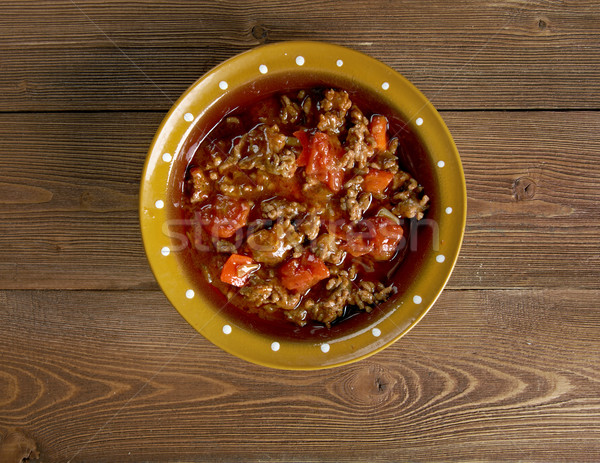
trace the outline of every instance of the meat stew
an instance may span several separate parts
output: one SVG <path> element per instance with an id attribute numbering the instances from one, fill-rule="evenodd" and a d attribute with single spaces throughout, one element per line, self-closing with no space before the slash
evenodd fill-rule
<path id="1" fill-rule="evenodd" d="M 268 320 L 286 320 L 300 327 L 309 323 L 334 324 L 351 312 L 371 311 L 398 291 L 390 276 L 404 256 L 409 229 L 409 220 L 422 220 L 429 205 L 429 199 L 419 182 L 402 169 L 397 155 L 399 140 L 389 129 L 386 115 L 373 113 L 353 102 L 347 91 L 330 88 L 310 88 L 271 95 L 228 113 L 197 146 L 187 168 L 181 201 L 188 226 L 186 231 L 197 268 L 206 280 L 226 296 L 236 307 Z"/>

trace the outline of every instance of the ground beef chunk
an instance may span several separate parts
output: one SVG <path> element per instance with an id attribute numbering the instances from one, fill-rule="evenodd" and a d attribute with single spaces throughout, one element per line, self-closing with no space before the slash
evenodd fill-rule
<path id="1" fill-rule="evenodd" d="M 224 195 L 234 198 L 245 198 L 255 196 L 263 191 L 264 185 L 254 182 L 245 172 L 235 169 L 231 169 L 219 177 L 215 184 L 216 189 Z"/>
<path id="2" fill-rule="evenodd" d="M 308 214 L 300 221 L 297 227 L 299 232 L 303 233 L 307 238 L 307 239 L 311 241 L 316 239 L 319 233 L 321 224 L 321 219 L 319 215 L 313 214 Z"/>
<path id="3" fill-rule="evenodd" d="M 262 215 L 267 218 L 272 220 L 276 220 L 280 218 L 292 219 L 302 212 L 306 211 L 306 206 L 297 202 L 292 202 L 282 198 L 275 198 L 261 203 L 261 207 Z"/>
<path id="4" fill-rule="evenodd" d="M 340 247 L 341 241 L 332 234 L 326 233 L 318 237 L 311 247 L 314 254 L 319 258 L 326 262 L 334 265 L 338 265 L 343 261 L 346 256 L 346 251 Z"/>
<path id="5" fill-rule="evenodd" d="M 377 154 L 372 160 L 368 166 L 381 170 L 388 171 L 395 174 L 399 171 L 398 160 L 396 153 L 398 146 L 398 140 L 399 139 L 395 138 L 390 141 L 388 145 L 388 149 Z"/>
<path id="6" fill-rule="evenodd" d="M 249 284 L 242 287 L 239 291 L 240 295 L 256 305 L 275 312 L 278 308 L 287 311 L 295 309 L 301 300 L 301 294 L 291 293 L 273 279 L 268 281 L 254 275 L 250 277 Z"/>
<path id="7" fill-rule="evenodd" d="M 364 213 L 369 209 L 372 199 L 371 193 L 366 192 L 362 192 L 361 187 L 364 177 L 359 175 L 357 175 L 347 182 L 344 186 L 346 190 L 345 196 L 341 198 L 341 209 L 347 211 L 350 221 L 358 221 L 362 218 Z"/>
<path id="8" fill-rule="evenodd" d="M 363 281 L 357 282 L 353 281 L 356 276 L 356 269 L 353 265 L 349 271 L 343 270 L 339 271 L 326 282 L 326 289 L 330 292 L 328 297 L 317 302 L 310 299 L 306 301 L 302 304 L 302 308 L 306 310 L 310 318 L 317 320 L 328 325 L 336 319 L 342 316 L 347 305 L 354 305 L 367 312 L 370 312 L 380 303 L 388 299 L 390 295 L 395 291 L 392 285 L 386 287 L 382 282 Z"/>
<path id="9" fill-rule="evenodd" d="M 221 174 L 226 169 L 236 165 L 241 169 L 246 170 L 257 169 L 288 178 L 293 176 L 297 167 L 296 162 L 296 154 L 290 149 L 286 149 L 286 136 L 281 133 L 278 125 L 272 125 L 260 124 L 243 136 L 233 147 L 230 155 L 219 167 Z"/>
<path id="10" fill-rule="evenodd" d="M 325 97 L 320 103 L 321 112 L 317 126 L 318 129 L 323 132 L 330 132 L 335 134 L 340 133 L 341 130 L 345 125 L 346 114 L 351 107 L 352 103 L 347 92 L 343 91 L 335 91 L 332 88 L 325 93 Z"/>
<path id="11" fill-rule="evenodd" d="M 372 310 L 375 305 L 386 300 L 389 295 L 393 290 L 392 286 L 386 288 L 381 282 L 376 283 L 371 281 L 360 281 L 357 286 L 356 291 L 353 292 L 352 299 L 353 304 L 357 306 L 362 310 L 369 312 Z"/>
<path id="12" fill-rule="evenodd" d="M 393 182 L 395 193 L 392 198 L 392 202 L 396 203 L 392 210 L 394 214 L 401 218 L 416 218 L 418 221 L 422 219 L 425 211 L 428 207 L 429 197 L 423 193 L 423 187 L 419 185 L 417 181 L 405 172 L 400 172 L 395 175 Z"/>
<path id="13" fill-rule="evenodd" d="M 289 97 L 284 94 L 281 99 L 282 106 L 280 112 L 280 119 L 283 124 L 291 124 L 296 123 L 298 119 L 301 112 L 300 106 L 296 103 L 291 101 Z"/>
<path id="14" fill-rule="evenodd" d="M 307 300 L 304 305 L 305 310 L 308 312 L 310 318 L 325 324 L 329 326 L 332 321 L 343 315 L 344 309 L 350 300 L 352 288 L 350 286 L 340 285 L 331 289 L 328 296 L 326 298 L 316 302 L 311 299 Z"/>
<path id="15" fill-rule="evenodd" d="M 348 130 L 348 134 L 346 140 L 346 151 L 341 161 L 342 168 L 350 169 L 356 166 L 360 168 L 366 167 L 368 159 L 373 155 L 376 144 L 368 129 L 368 120 L 358 108 L 359 107 L 353 106 L 350 115 L 353 126 Z"/>
<path id="16" fill-rule="evenodd" d="M 247 245 L 251 252 L 254 259 L 258 262 L 273 265 L 279 264 L 289 256 L 292 249 L 301 244 L 303 240 L 303 236 L 296 232 L 289 219 L 287 219 L 281 222 L 277 222 L 271 229 L 264 229 L 250 235 L 247 239 Z"/>
<path id="17" fill-rule="evenodd" d="M 190 169 L 190 174 L 193 184 L 193 191 L 190 199 L 191 203 L 201 203 L 210 197 L 211 188 L 212 190 L 209 180 L 204 173 L 203 170 L 197 167 L 193 167 L 195 168 Z"/>

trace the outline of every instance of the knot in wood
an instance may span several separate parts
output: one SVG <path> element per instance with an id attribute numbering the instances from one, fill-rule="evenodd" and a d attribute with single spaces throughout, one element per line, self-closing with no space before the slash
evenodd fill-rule
<path id="1" fill-rule="evenodd" d="M 519 177 L 513 184 L 513 196 L 517 201 L 526 200 L 530 200 L 534 198 L 535 194 L 536 187 L 536 183 L 532 179 L 525 177 Z"/>
<path id="2" fill-rule="evenodd" d="M 266 41 L 266 40 L 268 36 L 268 31 L 262 24 L 258 23 L 252 27 L 251 32 L 252 36 L 257 40 L 262 42 Z"/>
<path id="3" fill-rule="evenodd" d="M 367 365 L 366 368 L 362 368 L 357 371 L 349 378 L 344 388 L 349 400 L 353 403 L 358 405 L 370 407 L 381 405 L 391 400 L 395 394 L 394 390 L 397 380 L 387 369 L 380 365 L 374 364 Z"/>
<path id="4" fill-rule="evenodd" d="M 21 431 L 22 430 L 15 429 L 8 433 L 4 436 L 0 435 L 0 461 L 5 462 L 19 462 L 31 459 L 36 459 L 40 457 L 35 441 Z"/>

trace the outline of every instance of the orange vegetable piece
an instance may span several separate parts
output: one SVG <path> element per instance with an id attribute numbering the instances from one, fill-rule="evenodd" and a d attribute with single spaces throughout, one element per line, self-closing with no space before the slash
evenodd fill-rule
<path id="1" fill-rule="evenodd" d="M 251 257 L 236 254 L 232 254 L 225 263 L 222 270 L 220 278 L 222 282 L 232 285 L 240 287 L 244 286 L 247 282 L 251 274 L 258 270 L 259 266 Z"/>
<path id="2" fill-rule="evenodd" d="M 376 115 L 372 117 L 369 129 L 376 142 L 377 148 L 382 151 L 386 151 L 388 142 L 387 137 L 387 128 L 388 122 L 385 116 Z"/>
<path id="3" fill-rule="evenodd" d="M 303 293 L 320 281 L 330 276 L 329 270 L 323 261 L 315 256 L 311 253 L 307 252 L 300 257 L 291 259 L 280 267 L 280 275 L 282 284 L 286 289 L 298 292 Z"/>
<path id="4" fill-rule="evenodd" d="M 370 171 L 365 175 L 362 187 L 364 191 L 372 193 L 383 193 L 383 192 L 392 180 L 394 176 L 391 172 L 374 169 L 370 169 Z"/>

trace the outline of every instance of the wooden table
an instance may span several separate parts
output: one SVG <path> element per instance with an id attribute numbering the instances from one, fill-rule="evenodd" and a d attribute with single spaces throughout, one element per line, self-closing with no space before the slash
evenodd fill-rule
<path id="1" fill-rule="evenodd" d="M 182 2 L 164 1 L 11 0 L 0 3 L 0 431 L 6 436 L 0 447 L 0 461 L 20 461 L 14 446 L 23 443 L 23 456 L 36 446 L 42 462 L 209 461 L 432 461 L 437 460 L 600 461 L 600 7 L 597 1 L 321 1 Z M 397 344 L 364 361 L 327 371 L 287 372 L 255 366 L 226 354 L 201 337 L 179 316 L 160 291 L 145 258 L 138 225 L 137 200 L 141 171 L 152 136 L 172 102 L 198 77 L 223 60 L 259 44 L 292 39 L 312 39 L 341 44 L 368 53 L 402 73 L 429 97 L 449 126 L 462 157 L 468 188 L 468 222 L 461 256 L 446 290 L 424 320 Z"/>

